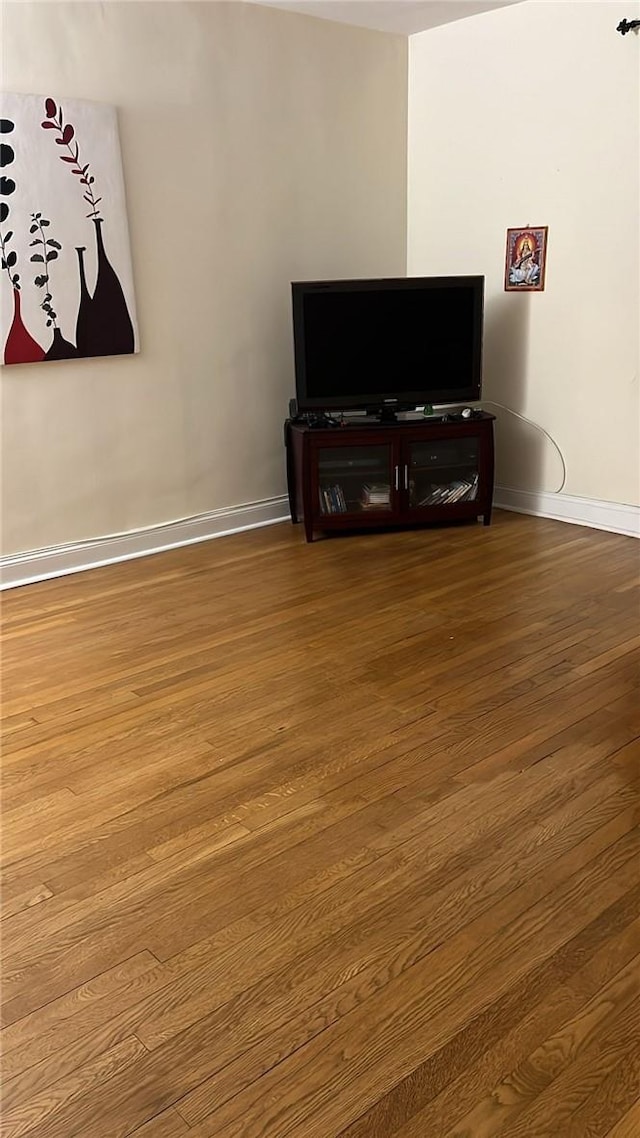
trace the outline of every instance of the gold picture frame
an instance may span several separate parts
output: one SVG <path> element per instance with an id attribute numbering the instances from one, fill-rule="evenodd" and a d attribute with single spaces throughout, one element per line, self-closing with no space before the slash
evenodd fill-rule
<path id="1" fill-rule="evenodd" d="M 527 226 L 523 228 L 507 228 L 504 291 L 524 292 L 544 290 L 545 286 L 548 234 L 548 226 L 534 227 Z"/>

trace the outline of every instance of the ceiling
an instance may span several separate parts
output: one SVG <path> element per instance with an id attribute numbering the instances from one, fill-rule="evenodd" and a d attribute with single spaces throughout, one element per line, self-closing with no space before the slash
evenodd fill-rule
<path id="1" fill-rule="evenodd" d="M 480 13 L 517 3 L 522 0 L 252 0 L 252 2 L 358 26 L 366 27 L 381 31 L 409 35 Z"/>

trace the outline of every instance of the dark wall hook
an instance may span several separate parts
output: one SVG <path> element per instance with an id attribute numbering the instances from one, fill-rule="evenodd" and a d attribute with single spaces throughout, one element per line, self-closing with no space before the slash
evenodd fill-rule
<path id="1" fill-rule="evenodd" d="M 633 30 L 640 28 L 640 19 L 628 21 L 624 18 L 617 27 L 616 30 L 623 36 Z"/>

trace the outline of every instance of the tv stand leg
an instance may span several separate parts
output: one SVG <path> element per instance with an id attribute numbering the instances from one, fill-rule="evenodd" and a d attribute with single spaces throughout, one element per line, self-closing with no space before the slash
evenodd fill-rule
<path id="1" fill-rule="evenodd" d="M 488 527 L 491 523 L 491 507 L 483 516 L 483 525 Z"/>
<path id="2" fill-rule="evenodd" d="M 313 528 L 312 519 L 310 516 L 309 511 L 306 511 L 304 519 L 304 525 L 306 541 L 309 542 L 313 542 Z"/>

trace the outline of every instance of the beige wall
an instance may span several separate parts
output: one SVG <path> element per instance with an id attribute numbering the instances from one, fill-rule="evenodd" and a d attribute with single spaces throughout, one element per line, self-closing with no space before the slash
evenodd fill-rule
<path id="1" fill-rule="evenodd" d="M 640 43 L 632 34 L 622 38 L 614 29 L 621 18 L 639 16 L 639 4 L 527 2 L 415 36 L 410 43 L 408 271 L 412 274 L 485 273 L 488 281 L 484 394 L 535 420 L 555 438 L 568 462 L 565 493 L 633 505 L 640 502 L 638 453 L 639 403 L 639 361 Z M 557 490 L 561 471 L 554 447 L 538 432 L 502 412 L 498 426 L 498 482 L 513 489 Z M 546 292 L 516 296 L 502 291 L 506 227 L 528 224 L 550 226 Z"/>
<path id="2" fill-rule="evenodd" d="M 306 277 L 403 274 L 406 269 L 406 126 L 407 42 L 401 38 L 239 3 L 11 3 L 3 5 L 2 83 L 6 90 L 101 100 L 118 106 L 142 352 L 139 356 L 2 369 L 3 542 L 5 554 L 127 530 L 285 493 L 282 424 L 293 389 L 289 281 Z"/>

